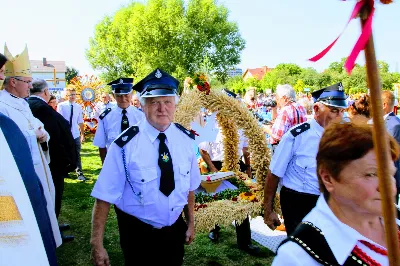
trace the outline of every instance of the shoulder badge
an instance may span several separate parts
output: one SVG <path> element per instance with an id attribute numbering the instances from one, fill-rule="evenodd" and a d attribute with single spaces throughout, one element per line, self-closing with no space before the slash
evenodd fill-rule
<path id="1" fill-rule="evenodd" d="M 104 111 L 103 112 L 99 117 L 102 121 L 106 115 L 113 109 L 110 108 L 108 108 Z"/>
<path id="2" fill-rule="evenodd" d="M 304 123 L 294 128 L 290 131 L 293 136 L 294 137 L 295 137 L 308 130 L 309 128 L 310 130 L 310 124 L 308 123 Z"/>
<path id="3" fill-rule="evenodd" d="M 139 133 L 139 127 L 137 126 L 131 126 L 117 137 L 114 141 L 117 145 L 121 148 L 126 144 L 135 136 Z"/>
<path id="4" fill-rule="evenodd" d="M 175 123 L 176 127 L 179 129 L 188 136 L 194 140 L 195 139 L 195 135 L 189 130 L 184 127 L 178 123 Z"/>

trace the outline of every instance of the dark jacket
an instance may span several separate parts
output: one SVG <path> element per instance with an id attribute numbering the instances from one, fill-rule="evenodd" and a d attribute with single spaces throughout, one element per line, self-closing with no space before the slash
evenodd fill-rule
<path id="1" fill-rule="evenodd" d="M 23 181 L 33 209 L 46 252 L 50 266 L 56 266 L 57 264 L 56 253 L 55 255 L 56 246 L 49 216 L 47 210 L 47 203 L 44 195 L 43 188 L 34 168 L 32 158 L 27 141 L 17 125 L 9 118 L 0 112 L 0 128 L 3 133 L 14 158 Z"/>
<path id="2" fill-rule="evenodd" d="M 70 130 L 68 121 L 43 100 L 36 97 L 29 97 L 28 103 L 34 116 L 40 120 L 44 125 L 45 130 L 49 133 L 50 137 L 49 144 L 50 162 L 49 166 L 53 177 L 64 176 L 69 172 L 73 172 L 76 167 L 76 162 L 75 143 Z"/>

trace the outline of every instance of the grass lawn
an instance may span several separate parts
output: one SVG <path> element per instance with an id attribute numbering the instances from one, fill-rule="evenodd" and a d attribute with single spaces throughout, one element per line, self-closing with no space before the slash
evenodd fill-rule
<path id="1" fill-rule="evenodd" d="M 91 180 L 84 183 L 77 181 L 75 175 L 70 175 L 71 178 L 65 179 L 65 188 L 60 219 L 60 223 L 64 222 L 71 224 L 71 230 L 65 233 L 75 235 L 75 240 L 64 244 L 57 249 L 57 253 L 58 261 L 60 266 L 68 266 L 77 265 L 81 266 L 92 265 L 90 261 L 90 249 L 91 213 L 94 201 L 90 194 L 101 168 L 101 162 L 99 157 L 97 148 L 92 145 L 91 139 L 89 139 L 83 144 L 81 153 L 84 173 Z M 242 266 L 270 265 L 275 255 L 267 249 L 262 247 L 262 253 L 260 257 L 251 256 L 246 253 L 239 250 L 236 246 L 236 235 L 233 227 L 221 229 L 220 242 L 216 244 L 211 243 L 206 233 L 198 233 L 193 243 L 186 248 L 184 265 L 209 266 L 225 265 Z M 111 209 L 106 228 L 104 246 L 108 252 L 112 265 L 117 266 L 124 266 L 123 257 L 119 245 L 119 237 L 115 213 Z"/>

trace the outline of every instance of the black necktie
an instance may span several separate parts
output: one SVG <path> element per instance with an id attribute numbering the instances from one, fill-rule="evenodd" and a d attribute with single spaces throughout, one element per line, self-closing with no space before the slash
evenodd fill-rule
<path id="1" fill-rule="evenodd" d="M 69 122 L 70 126 L 70 129 L 72 127 L 72 123 L 73 113 L 73 106 L 71 103 L 71 110 Z"/>
<path id="2" fill-rule="evenodd" d="M 175 188 L 174 178 L 174 174 L 172 160 L 169 150 L 166 144 L 165 143 L 166 136 L 163 132 L 158 135 L 158 139 L 160 140 L 159 147 L 159 153 L 158 164 L 160 168 L 161 172 L 160 185 L 159 189 L 164 195 L 168 197 Z"/>
<path id="3" fill-rule="evenodd" d="M 129 126 L 129 121 L 127 116 L 126 115 L 127 112 L 126 109 L 123 109 L 122 112 L 123 116 L 122 114 L 121 127 L 121 132 L 122 132 L 128 128 Z"/>

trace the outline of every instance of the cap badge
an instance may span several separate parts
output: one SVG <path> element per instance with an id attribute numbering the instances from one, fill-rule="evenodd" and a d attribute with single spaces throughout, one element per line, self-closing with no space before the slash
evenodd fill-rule
<path id="1" fill-rule="evenodd" d="M 128 138 L 128 136 L 124 136 L 123 138 L 122 136 L 122 141 L 126 141 Z"/>
<path id="2" fill-rule="evenodd" d="M 122 77 L 119 82 L 119 84 L 123 84 L 124 83 Z"/>
<path id="3" fill-rule="evenodd" d="M 343 91 L 343 88 L 342 83 L 339 83 L 338 86 L 338 91 Z"/>
<path id="4" fill-rule="evenodd" d="M 160 78 L 162 77 L 162 74 L 158 68 L 155 74 L 155 77 L 159 79 Z"/>

